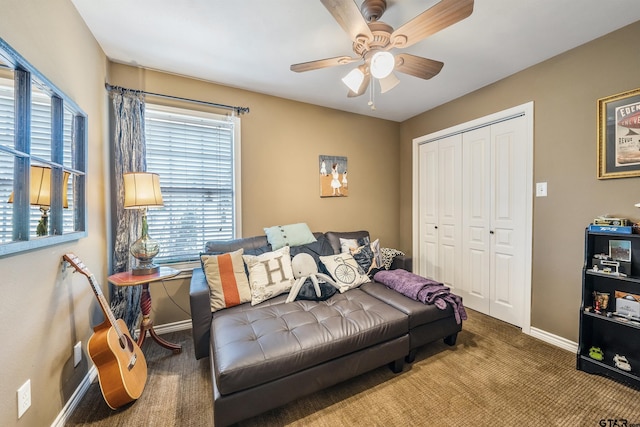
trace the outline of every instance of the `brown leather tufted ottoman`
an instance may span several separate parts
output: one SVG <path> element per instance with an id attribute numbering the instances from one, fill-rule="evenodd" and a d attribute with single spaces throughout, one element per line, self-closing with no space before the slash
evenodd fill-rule
<path id="1" fill-rule="evenodd" d="M 263 411 L 262 406 L 268 409 L 301 396 L 301 390 L 314 391 L 392 361 L 400 361 L 410 351 L 407 333 L 409 318 L 402 312 L 358 289 L 353 289 L 323 302 L 298 301 L 283 304 L 284 295 L 252 308 L 246 304 L 214 313 L 211 332 L 211 358 L 214 381 L 214 415 L 216 424 L 227 424 Z"/>
<path id="2" fill-rule="evenodd" d="M 381 300 L 406 314 L 409 320 L 410 351 L 405 359 L 407 363 L 414 362 L 417 348 L 426 344 L 442 338 L 446 344 L 452 346 L 456 344 L 457 334 L 462 328 L 462 323 L 457 324 L 452 307 L 448 305 L 446 309 L 442 310 L 433 305 L 426 305 L 421 302 L 410 299 L 380 283 L 373 282 L 362 285 L 359 289 Z"/>

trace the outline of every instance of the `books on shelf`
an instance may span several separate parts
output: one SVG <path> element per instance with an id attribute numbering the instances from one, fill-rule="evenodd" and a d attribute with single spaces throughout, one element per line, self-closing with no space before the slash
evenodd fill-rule
<path id="1" fill-rule="evenodd" d="M 632 226 L 618 226 L 604 225 L 600 225 L 591 224 L 589 227 L 589 231 L 594 232 L 610 233 L 619 234 L 632 234 Z"/>

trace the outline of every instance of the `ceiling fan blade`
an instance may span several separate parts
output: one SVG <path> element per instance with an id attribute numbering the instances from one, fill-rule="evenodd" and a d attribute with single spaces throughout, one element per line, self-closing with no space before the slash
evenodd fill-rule
<path id="1" fill-rule="evenodd" d="M 361 58 L 354 58 L 346 56 L 339 56 L 341 57 L 336 57 L 302 63 L 294 64 L 290 66 L 290 70 L 296 72 L 303 72 L 334 66 L 347 64 L 356 61 L 361 60 Z"/>
<path id="2" fill-rule="evenodd" d="M 368 40 L 373 40 L 373 35 L 360 11 L 360 10 L 353 0 L 321 0 L 322 3 L 332 15 L 338 23 L 354 42 L 359 38 L 364 37 Z"/>
<path id="3" fill-rule="evenodd" d="M 392 89 L 400 83 L 400 81 L 397 76 L 393 73 L 390 73 L 388 76 L 382 79 L 379 79 L 380 89 L 381 87 L 381 93 L 385 93 L 390 90 Z"/>
<path id="4" fill-rule="evenodd" d="M 424 79 L 429 79 L 438 74 L 441 70 L 444 64 L 442 62 L 421 57 L 405 53 L 396 54 L 396 61 L 395 70 L 407 74 Z"/>
<path id="5" fill-rule="evenodd" d="M 390 37 L 391 43 L 396 47 L 408 47 L 429 36 L 471 15 L 473 11 L 474 0 L 441 0 L 440 2 L 403 25 L 394 31 Z"/>
<path id="6" fill-rule="evenodd" d="M 360 86 L 358 91 L 356 92 L 349 90 L 348 95 L 347 95 L 349 98 L 356 97 L 363 95 L 366 91 L 367 87 L 369 86 L 370 80 L 371 77 L 369 73 L 365 73 L 364 79 Z"/>

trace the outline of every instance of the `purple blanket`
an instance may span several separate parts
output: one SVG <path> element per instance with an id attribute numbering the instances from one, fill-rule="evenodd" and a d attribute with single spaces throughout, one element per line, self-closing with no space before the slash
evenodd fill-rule
<path id="1" fill-rule="evenodd" d="M 456 320 L 458 324 L 467 319 L 467 315 L 462 303 L 462 298 L 454 294 L 450 293 L 450 289 L 441 283 L 412 273 L 401 269 L 387 270 L 380 271 L 374 275 L 374 280 L 410 298 L 425 304 L 433 304 L 441 310 L 445 310 L 448 304 L 452 306 Z"/>

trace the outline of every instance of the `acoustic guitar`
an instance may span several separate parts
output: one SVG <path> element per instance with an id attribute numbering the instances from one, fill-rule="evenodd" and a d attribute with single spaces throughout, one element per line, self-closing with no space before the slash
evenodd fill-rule
<path id="1" fill-rule="evenodd" d="M 116 409 L 140 398 L 145 386 L 147 377 L 147 367 L 145 358 L 139 346 L 134 342 L 129 333 L 125 322 L 121 319 L 116 320 L 94 276 L 76 255 L 69 253 L 64 255 L 63 259 L 73 266 L 76 271 L 86 276 L 107 320 L 94 328 L 94 333 L 88 341 L 87 350 L 98 372 L 99 383 L 104 398 L 108 406 L 112 409 Z"/>

